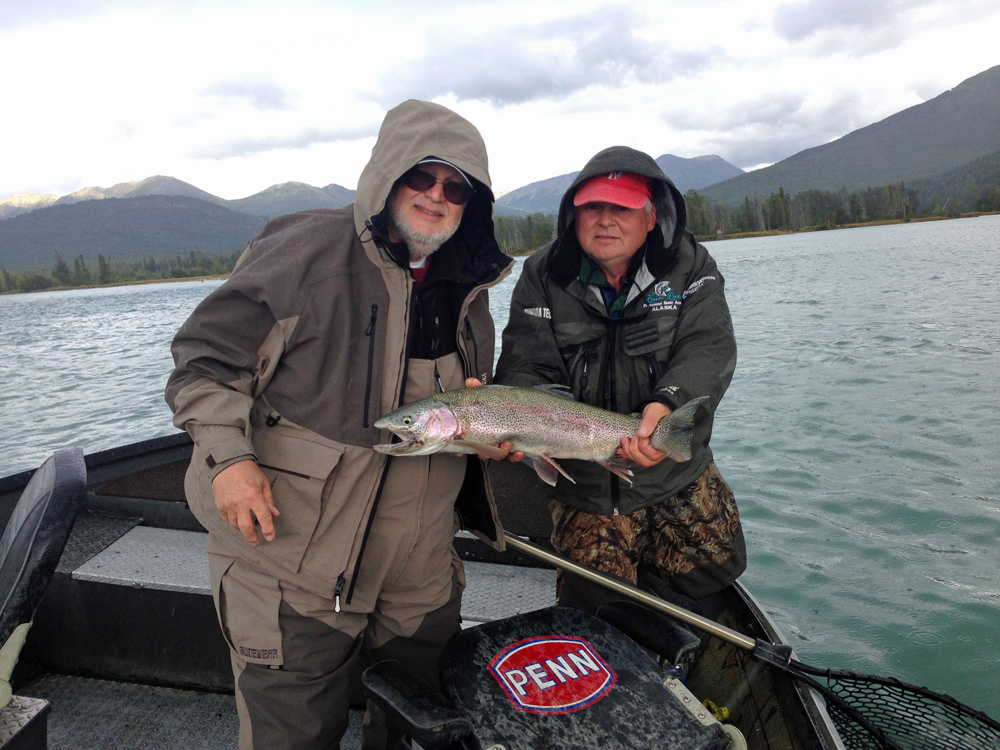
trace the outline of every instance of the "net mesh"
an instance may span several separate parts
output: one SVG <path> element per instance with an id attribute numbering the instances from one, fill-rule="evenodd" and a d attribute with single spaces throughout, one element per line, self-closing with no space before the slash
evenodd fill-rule
<path id="1" fill-rule="evenodd" d="M 827 709 L 848 750 L 864 750 L 886 748 L 905 750 L 940 750 L 944 748 L 967 750 L 1000 750 L 1000 724 L 982 712 L 976 711 L 948 696 L 893 679 L 839 671 L 822 671 L 809 669 L 808 672 L 820 677 L 821 691 L 827 698 Z M 886 735 L 881 738 L 869 732 L 852 714 L 852 709 Z"/>

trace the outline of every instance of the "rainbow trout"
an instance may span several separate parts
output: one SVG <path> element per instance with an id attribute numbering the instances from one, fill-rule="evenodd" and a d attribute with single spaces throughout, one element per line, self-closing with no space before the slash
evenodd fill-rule
<path id="1" fill-rule="evenodd" d="M 559 385 L 530 388 L 489 385 L 445 392 L 401 407 L 375 421 L 375 428 L 391 430 L 403 442 L 375 445 L 374 451 L 391 455 L 424 455 L 439 452 L 476 453 L 500 459 L 504 453 L 496 446 L 508 440 L 515 450 L 523 451 L 542 480 L 555 486 L 558 473 L 573 481 L 554 459 L 592 460 L 631 483 L 628 461 L 617 454 L 621 438 L 634 436 L 640 423 L 639 416 L 621 414 L 578 402 Z M 683 462 L 691 459 L 691 443 L 695 412 L 709 397 L 702 397 L 691 401 L 661 420 L 651 438 L 651 444 L 674 461 Z"/>

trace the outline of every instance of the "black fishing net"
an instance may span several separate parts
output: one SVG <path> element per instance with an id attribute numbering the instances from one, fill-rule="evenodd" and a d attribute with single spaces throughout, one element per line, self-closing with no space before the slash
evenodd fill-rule
<path id="1" fill-rule="evenodd" d="M 945 695 L 893 679 L 844 671 L 821 670 L 793 661 L 789 668 L 789 672 L 815 675 L 816 680 L 797 674 L 800 678 L 812 684 L 826 699 L 827 710 L 848 750 L 888 749 L 893 750 L 1000 750 L 1000 722 Z"/>

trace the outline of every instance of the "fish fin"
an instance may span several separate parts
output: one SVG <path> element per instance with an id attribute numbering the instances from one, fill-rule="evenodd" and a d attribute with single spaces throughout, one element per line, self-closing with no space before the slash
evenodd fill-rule
<path id="1" fill-rule="evenodd" d="M 570 482 L 575 484 L 575 480 L 567 473 L 562 468 L 558 463 L 547 454 L 542 454 L 538 458 L 554 471 L 566 478 Z M 555 477 L 553 474 L 553 482 L 550 483 L 555 485 Z M 538 464 L 536 461 L 536 473 L 538 470 Z"/>
<path id="2" fill-rule="evenodd" d="M 526 455 L 522 461 L 531 465 L 540 479 L 550 485 L 555 487 L 559 475 L 561 475 L 571 482 L 575 484 L 575 481 L 552 459 L 545 455 Z"/>
<path id="3" fill-rule="evenodd" d="M 558 396 L 572 401 L 576 401 L 569 386 L 558 384 L 544 384 L 533 386 L 537 389 L 552 395 Z"/>
<path id="4" fill-rule="evenodd" d="M 629 468 L 629 463 L 627 460 L 615 453 L 612 457 L 597 461 L 597 463 L 626 481 L 631 485 L 633 473 Z"/>
<path id="5" fill-rule="evenodd" d="M 652 446 L 667 455 L 667 457 L 677 462 L 689 461 L 691 457 L 691 445 L 694 423 L 694 416 L 700 406 L 707 406 L 710 401 L 709 397 L 700 397 L 690 401 L 660 420 L 650 440 Z"/>
<path id="6" fill-rule="evenodd" d="M 465 452 L 472 453 L 483 454 L 494 460 L 501 460 L 507 456 L 507 452 L 495 445 L 477 443 L 464 440 L 457 440 L 452 443 L 456 447 L 461 447 Z"/>
<path id="7" fill-rule="evenodd" d="M 541 459 L 535 459 L 531 457 L 525 456 L 522 463 L 526 463 L 532 467 L 540 479 L 551 486 L 555 486 L 558 478 L 558 474 L 551 466 Z"/>
<path id="8" fill-rule="evenodd" d="M 407 455 L 413 456 L 430 454 L 438 452 L 448 452 L 448 448 L 442 444 L 427 445 L 421 444 L 414 441 L 406 441 L 397 443 L 380 444 L 373 446 L 373 451 L 388 455 L 406 456 Z"/>

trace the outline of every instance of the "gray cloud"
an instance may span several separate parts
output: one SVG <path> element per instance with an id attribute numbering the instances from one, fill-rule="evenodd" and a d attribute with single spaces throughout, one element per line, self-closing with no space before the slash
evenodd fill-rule
<path id="1" fill-rule="evenodd" d="M 903 43 L 908 35 L 914 12 L 919 6 L 933 4 L 933 0 L 804 0 L 782 4 L 774 12 L 773 28 L 779 36 L 793 43 L 810 42 L 819 54 L 832 54 L 846 52 L 857 55 L 867 55 L 893 48 Z"/>
<path id="2" fill-rule="evenodd" d="M 536 24 L 526 24 L 495 31 L 472 32 L 438 28 L 427 39 L 429 52 L 424 58 L 383 77 L 377 100 L 386 107 L 408 97 L 430 99 L 449 94 L 461 99 L 486 101 L 502 106 L 544 99 L 560 99 L 591 86 L 615 86 L 630 83 L 661 83 L 703 70 L 724 56 L 717 48 L 696 52 L 678 51 L 665 44 L 648 42 L 637 35 L 646 19 L 625 6 L 607 6 L 588 13 Z"/>
<path id="3" fill-rule="evenodd" d="M 763 125 L 770 127 L 798 119 L 806 99 L 805 94 L 797 92 L 780 92 L 755 97 L 748 101 L 735 101 L 722 104 L 712 111 L 711 128 L 720 131 L 728 131 L 755 125 Z M 689 110 L 682 108 L 672 108 L 666 111 L 663 120 L 675 128 L 683 130 L 702 130 L 706 127 L 705 113 L 700 110 Z"/>
<path id="4" fill-rule="evenodd" d="M 749 102 L 735 102 L 717 113 L 718 130 L 715 135 L 704 141 L 706 153 L 717 153 L 728 161 L 745 169 L 782 160 L 803 150 L 822 145 L 870 123 L 860 96 L 851 90 L 837 93 L 821 106 L 811 106 L 802 95 L 790 93 L 764 96 Z M 685 126 L 674 118 L 669 121 L 674 125 Z M 697 130 L 697 122 L 692 122 L 687 126 Z"/>
<path id="5" fill-rule="evenodd" d="M 291 102 L 292 98 L 287 91 L 273 82 L 258 80 L 225 80 L 214 84 L 203 90 L 202 95 L 225 100 L 244 100 L 257 110 L 266 111 L 281 111 L 291 109 Z"/>
<path id="6" fill-rule="evenodd" d="M 378 123 L 370 123 L 352 127 L 332 128 L 306 128 L 294 133 L 257 138 L 245 137 L 235 138 L 215 144 L 207 145 L 191 152 L 190 156 L 217 160 L 240 157 L 248 157 L 258 154 L 276 150 L 302 150 L 318 144 L 357 140 L 377 135 Z"/>
<path id="7" fill-rule="evenodd" d="M 778 34 L 789 41 L 797 42 L 826 31 L 845 28 L 870 30 L 890 24 L 906 7 L 906 0 L 882 0 L 875 2 L 868 0 L 801 0 L 781 5 L 775 10 L 774 27 Z"/>

